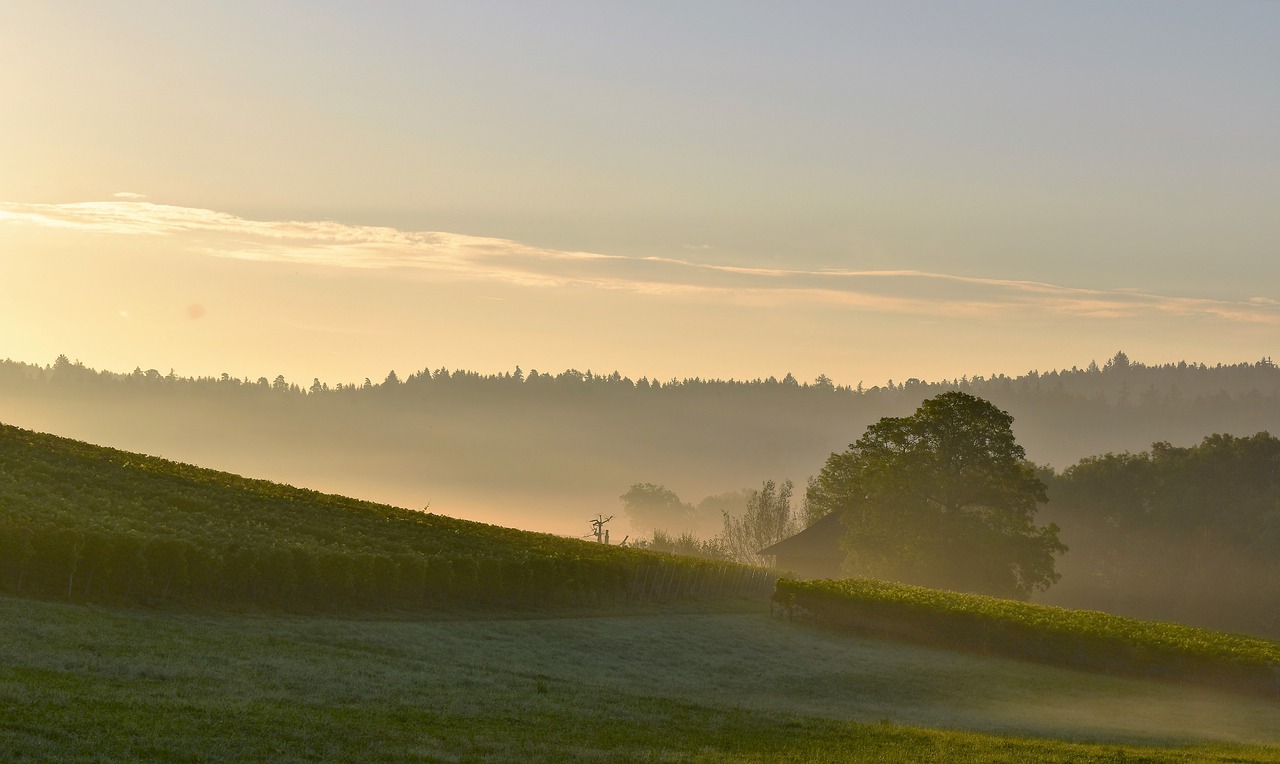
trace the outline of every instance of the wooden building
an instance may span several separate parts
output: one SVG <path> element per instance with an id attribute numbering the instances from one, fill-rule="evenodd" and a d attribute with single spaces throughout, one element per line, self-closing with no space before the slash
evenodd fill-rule
<path id="1" fill-rule="evenodd" d="M 842 567 L 845 555 L 840 546 L 841 539 L 845 532 L 840 512 L 832 512 L 803 531 L 759 551 L 759 555 L 775 555 L 777 569 L 790 572 L 801 579 L 842 578 Z"/>

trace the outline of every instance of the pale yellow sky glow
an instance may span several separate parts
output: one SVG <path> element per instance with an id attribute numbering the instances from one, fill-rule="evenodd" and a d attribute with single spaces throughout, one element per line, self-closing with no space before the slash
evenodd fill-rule
<path id="1" fill-rule="evenodd" d="M 1280 90 L 1274 87 L 1280 3 L 1082 3 L 764 4 L 475 4 L 121 3 L 19 3 L 0 26 L 0 358 L 48 363 L 61 352 L 97 367 L 349 381 L 430 367 L 618 371 L 632 377 L 829 377 L 853 385 L 1080 366 L 1123 350 L 1138 362 L 1241 362 L 1274 355 L 1280 335 Z"/>
<path id="2" fill-rule="evenodd" d="M 385 227 L 356 226 L 330 221 L 258 221 L 214 211 L 132 201 L 59 204 L 0 203 L 0 223 L 130 236 L 165 237 L 176 250 L 213 257 L 335 268 L 413 270 L 430 278 L 492 280 L 528 287 L 566 286 L 624 290 L 651 295 L 684 295 L 719 302 L 780 306 L 826 302 L 849 309 L 922 315 L 927 317 L 1049 315 L 1116 318 L 1154 312 L 1186 317 L 1211 317 L 1232 322 L 1280 324 L 1280 306 L 1265 298 L 1231 301 L 1157 295 L 1130 290 L 1104 290 L 906 270 L 794 270 L 706 264 L 668 258 L 636 258 L 538 248 L 515 241 L 441 232 L 402 231 Z"/>
<path id="3" fill-rule="evenodd" d="M 1083 364 L 1122 347 L 1139 359 L 1151 345 L 1145 326 L 1178 327 L 1184 336 L 1239 337 L 1251 342 L 1280 323 L 1280 305 L 1267 298 L 1227 300 L 904 270 L 797 270 L 553 250 L 504 239 L 322 221 L 254 220 L 223 212 L 129 199 L 60 204 L 0 203 L 0 245 L 6 248 L 5 282 L 37 285 L 22 314 L 9 305 L 4 339 L 16 358 L 44 361 L 60 352 L 111 368 L 174 366 L 189 374 L 273 375 L 282 371 L 294 381 L 348 381 L 440 365 L 495 371 L 513 368 L 620 370 L 633 377 L 831 375 L 839 382 L 878 384 L 893 376 L 935 378 Z M 990 349 L 1034 345 L 1036 332 L 1078 337 L 1077 356 L 1064 358 L 1051 348 L 1022 351 L 1023 369 L 992 354 Z M 101 324 L 107 310 L 128 328 Z M 1156 342 L 1153 361 L 1174 359 Z M 912 361 L 904 336 L 923 351 Z"/>

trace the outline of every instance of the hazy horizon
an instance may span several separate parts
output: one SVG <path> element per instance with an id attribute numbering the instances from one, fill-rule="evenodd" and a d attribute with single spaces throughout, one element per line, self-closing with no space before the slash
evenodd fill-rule
<path id="1" fill-rule="evenodd" d="M 588 518 L 619 511 L 618 497 L 634 482 L 661 482 L 695 505 L 705 497 L 759 487 L 761 481 L 790 479 L 802 486 L 831 452 L 842 450 L 880 417 L 908 415 L 922 400 L 954 387 L 986 398 L 1014 415 L 1014 431 L 1032 461 L 1061 471 L 1084 458 L 1109 452 L 1140 451 L 1159 440 L 1190 447 L 1212 433 L 1280 432 L 1274 401 L 1280 382 L 1274 363 L 1250 360 L 1224 366 L 1155 365 L 1118 353 L 1095 366 L 1011 377 L 959 380 L 898 380 L 894 387 L 838 388 L 798 379 L 793 387 L 777 377 L 763 381 L 664 380 L 661 394 L 642 382 L 599 372 L 592 381 L 579 373 L 524 370 L 523 380 L 506 371 L 488 375 L 469 370 L 400 373 L 397 380 L 312 385 L 304 379 L 171 375 L 161 369 L 99 369 L 97 374 L 69 359 L 50 364 L 0 361 L 0 422 L 255 477 L 414 508 L 534 530 L 581 535 Z M 721 518 L 716 510 L 697 524 L 702 535 L 717 533 Z"/>
<path id="2" fill-rule="evenodd" d="M 974 371 L 930 377 L 906 374 L 884 379 L 841 379 L 822 372 L 811 378 L 796 375 L 789 369 L 765 369 L 747 376 L 727 376 L 701 375 L 676 372 L 665 376 L 653 374 L 629 374 L 618 368 L 594 368 L 580 364 L 545 368 L 517 363 L 511 366 L 496 368 L 475 368 L 438 363 L 411 365 L 402 368 L 374 369 L 344 377 L 327 377 L 304 371 L 295 376 L 279 372 L 276 368 L 249 369 L 236 373 L 224 368 L 214 371 L 180 368 L 167 363 L 135 364 L 126 367 L 98 366 L 81 357 L 61 352 L 50 358 L 22 358 L 7 356 L 0 360 L 50 369 L 61 359 L 95 372 L 126 375 L 140 371 L 185 379 L 218 379 L 224 375 L 246 383 L 257 383 L 264 378 L 273 384 L 277 376 L 305 391 L 316 381 L 327 387 L 361 385 L 367 380 L 374 385 L 380 385 L 390 373 L 401 381 L 414 374 L 443 371 L 493 377 L 518 373 L 526 375 L 532 372 L 553 377 L 572 372 L 608 378 L 614 374 L 633 382 L 644 380 L 663 385 L 694 380 L 742 383 L 772 380 L 780 382 L 789 376 L 800 386 L 818 385 L 820 377 L 835 388 L 866 389 L 915 382 L 930 384 L 947 384 L 963 380 L 992 380 L 1003 376 L 1015 379 L 1031 374 L 1047 374 L 1086 370 L 1091 367 L 1104 368 L 1119 352 L 1136 365 L 1155 369 L 1182 364 L 1212 368 L 1264 362 L 1272 358 L 1270 354 L 1255 358 L 1234 357 L 1206 362 L 1200 358 L 1180 357 L 1152 361 L 1144 358 L 1134 358 L 1119 348 L 1107 354 L 1050 366 L 1008 370 Z"/>

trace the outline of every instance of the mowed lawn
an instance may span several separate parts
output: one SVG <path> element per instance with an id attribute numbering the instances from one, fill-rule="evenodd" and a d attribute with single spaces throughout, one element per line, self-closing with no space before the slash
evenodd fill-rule
<path id="1" fill-rule="evenodd" d="M 0 597 L 0 759 L 7 760 L 685 761 L 1116 761 L 1280 761 L 1280 699 L 1240 696 L 1198 688 L 1089 674 L 1027 663 L 883 642 L 772 618 L 763 602 L 692 605 L 562 617 L 323 618 L 154 612 L 30 601 Z"/>

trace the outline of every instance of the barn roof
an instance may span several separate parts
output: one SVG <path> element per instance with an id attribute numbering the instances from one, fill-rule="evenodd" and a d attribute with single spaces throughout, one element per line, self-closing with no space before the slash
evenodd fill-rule
<path id="1" fill-rule="evenodd" d="M 799 533 L 760 550 L 757 554 L 766 555 L 780 555 L 788 557 L 828 557 L 839 554 L 839 542 L 845 531 L 840 512 L 832 512 Z"/>

